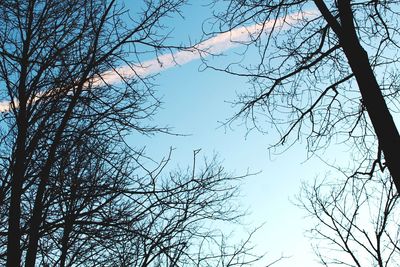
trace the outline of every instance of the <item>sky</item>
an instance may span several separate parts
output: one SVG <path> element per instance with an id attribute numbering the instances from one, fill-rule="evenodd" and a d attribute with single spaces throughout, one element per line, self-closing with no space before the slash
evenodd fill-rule
<path id="1" fill-rule="evenodd" d="M 156 125 L 172 127 L 172 132 L 182 134 L 182 136 L 159 134 L 149 137 L 134 134 L 127 139 L 130 145 L 138 147 L 146 147 L 146 154 L 157 161 L 167 155 L 170 148 L 174 149 L 170 166 L 171 170 L 177 167 L 185 168 L 191 164 L 194 150 L 201 149 L 201 157 L 211 158 L 217 154 L 227 172 L 242 175 L 248 172 L 257 174 L 244 179 L 241 186 L 241 196 L 239 200 L 243 209 L 247 209 L 249 213 L 243 220 L 245 227 L 237 227 L 236 238 L 247 238 L 246 233 L 263 224 L 262 228 L 256 232 L 252 242 L 256 247 L 256 252 L 260 254 L 267 253 L 261 266 L 274 261 L 282 256 L 287 257 L 273 265 L 277 267 L 292 266 L 305 266 L 310 267 L 319 266 L 312 252 L 310 240 L 305 237 L 305 231 L 310 228 L 311 221 L 305 218 L 306 215 L 295 203 L 303 181 L 312 181 L 316 177 L 323 177 L 330 169 L 317 158 L 308 159 L 305 145 L 300 142 L 281 155 L 271 154 L 267 147 L 278 140 L 278 136 L 272 131 L 268 134 L 262 134 L 256 131 L 248 132 L 245 126 L 238 121 L 229 128 L 223 127 L 221 123 L 234 114 L 235 110 L 227 101 L 234 100 L 238 92 L 247 90 L 246 79 L 211 70 L 200 71 L 202 64 L 198 50 L 203 50 L 202 56 L 220 53 L 225 55 L 217 58 L 207 57 L 210 63 L 227 63 L 233 60 L 236 49 L 241 49 L 239 42 L 247 41 L 250 34 L 259 33 L 262 29 L 268 33 L 272 25 L 285 29 L 288 25 L 279 20 L 267 23 L 263 28 L 259 25 L 253 25 L 215 36 L 197 44 L 196 49 L 176 52 L 145 60 L 133 68 L 124 66 L 118 69 L 119 74 L 128 76 L 137 75 L 143 76 L 156 75 L 155 79 L 157 94 L 162 98 L 163 104 L 153 121 Z M 209 7 L 201 5 L 201 1 L 191 1 L 191 5 L 182 9 L 183 18 L 172 18 L 167 21 L 173 28 L 174 40 L 185 43 L 190 40 L 200 41 L 203 21 L 211 15 Z M 118 83 L 120 77 L 111 71 L 103 74 L 103 79 L 108 83 Z M 316 15 L 311 8 L 308 14 L 292 14 L 290 23 L 295 23 L 296 18 Z M 0 104 L 0 112 L 8 111 L 9 103 L 3 100 Z M 127 8 L 136 9 L 135 1 L 126 1 Z M 335 156 L 340 156 L 339 150 L 335 148 Z"/>
<path id="2" fill-rule="evenodd" d="M 174 148 L 170 165 L 171 170 L 177 167 L 185 168 L 192 163 L 193 150 L 201 149 L 201 156 L 210 158 L 217 153 L 227 171 L 240 175 L 249 172 L 258 174 L 245 178 L 241 188 L 241 206 L 251 212 L 243 220 L 247 229 L 236 228 L 236 236 L 246 238 L 246 231 L 264 225 L 255 235 L 252 241 L 257 247 L 256 251 L 260 254 L 266 253 L 265 260 L 253 266 L 262 266 L 282 256 L 286 257 L 272 266 L 276 267 L 301 266 L 315 267 L 319 265 L 311 247 L 311 241 L 306 235 L 306 230 L 312 228 L 313 221 L 306 217 L 306 213 L 298 207 L 296 198 L 304 181 L 312 183 L 315 178 L 321 179 L 335 171 L 317 158 L 308 158 L 307 151 L 304 143 L 299 142 L 281 155 L 270 154 L 267 148 L 279 138 L 275 133 L 263 134 L 254 131 L 248 133 L 246 127 L 238 122 L 228 129 L 221 126 L 221 122 L 233 115 L 235 110 L 227 101 L 234 100 L 238 91 L 245 91 L 249 87 L 245 79 L 210 70 L 199 71 L 202 65 L 199 54 L 193 50 L 187 50 L 148 59 L 135 69 L 133 73 L 145 76 L 157 74 L 156 79 L 158 95 L 162 96 L 163 105 L 153 122 L 160 126 L 167 125 L 172 127 L 174 132 L 184 136 L 164 135 L 160 134 L 148 137 L 133 135 L 129 141 L 136 146 L 145 146 L 147 155 L 156 160 L 161 160 L 168 152 L 170 148 Z M 213 53 L 221 53 L 225 55 L 214 59 L 208 59 L 210 63 L 217 62 L 230 62 L 232 56 L 240 47 L 239 42 L 248 40 L 248 33 L 256 33 L 260 31 L 260 25 L 255 25 L 218 35 L 198 44 L 196 48 Z M 177 23 L 174 32 L 189 39 L 194 39 L 200 35 L 202 18 L 200 14 L 208 14 L 205 7 L 193 4 L 191 7 L 184 9 L 185 23 Z M 347 161 L 349 154 L 346 147 L 334 144 L 323 158 L 340 166 Z M 105 73 L 107 82 L 119 82 L 114 73 Z M 133 74 L 132 69 L 123 67 L 119 71 L 129 76 Z M 306 16 L 313 16 L 316 12 L 311 10 Z M 293 14 L 293 21 L 297 17 L 305 14 Z"/>
<path id="3" fill-rule="evenodd" d="M 316 178 L 323 178 L 333 170 L 317 158 L 308 158 L 306 143 L 298 142 L 282 154 L 271 154 L 268 147 L 280 138 L 273 130 L 266 134 L 255 131 L 248 132 L 240 120 L 236 121 L 228 129 L 220 123 L 233 116 L 236 110 L 229 102 L 235 100 L 237 92 L 248 91 L 247 79 L 208 69 L 204 70 L 200 57 L 205 56 L 210 64 L 217 63 L 228 63 L 235 59 L 234 54 L 242 48 L 240 43 L 249 40 L 249 34 L 259 33 L 261 29 L 268 32 L 272 26 L 285 28 L 290 27 L 279 19 L 263 26 L 253 25 L 217 35 L 198 43 L 194 49 L 151 57 L 132 67 L 121 66 L 117 75 L 112 71 L 103 73 L 102 78 L 108 83 L 119 83 L 121 73 L 126 76 L 139 75 L 143 77 L 156 74 L 154 81 L 157 85 L 156 94 L 162 98 L 163 105 L 151 122 L 160 126 L 166 125 L 172 127 L 172 132 L 182 135 L 157 134 L 152 136 L 131 135 L 127 141 L 133 146 L 146 148 L 146 155 L 159 162 L 173 147 L 172 159 L 170 165 L 171 170 L 177 167 L 185 168 L 192 163 L 193 151 L 201 148 L 201 157 L 212 158 L 216 153 L 225 169 L 238 175 L 249 173 L 257 173 L 246 178 L 242 181 L 240 203 L 249 213 L 243 220 L 246 228 L 237 227 L 237 237 L 246 237 L 246 231 L 264 225 L 255 235 L 252 241 L 258 253 L 266 253 L 264 263 L 272 262 L 282 256 L 286 257 L 272 266 L 278 267 L 295 266 L 305 266 L 310 267 L 321 266 L 312 252 L 310 239 L 306 237 L 306 230 L 312 228 L 312 222 L 296 204 L 296 198 L 303 182 L 312 182 Z M 208 6 L 202 6 L 203 1 L 190 1 L 191 5 L 183 8 L 182 12 L 183 18 L 170 18 L 167 25 L 174 28 L 170 42 L 195 42 L 201 39 L 202 31 L 202 24 L 211 14 Z M 346 162 L 348 152 L 345 147 L 333 144 L 325 158 L 329 161 Z M 307 14 L 302 13 L 292 14 L 289 22 L 294 23 L 300 16 L 315 16 L 315 10 L 310 9 Z M 4 100 L 0 105 L 0 112 L 6 112 L 10 104 Z M 135 1 L 126 1 L 127 8 L 135 9 Z M 220 57 L 206 57 L 209 53 L 222 53 Z M 253 60 L 250 53 L 246 61 Z M 197 50 L 203 50 L 201 56 Z M 255 267 L 264 265 L 255 264 Z"/>
<path id="4" fill-rule="evenodd" d="M 307 214 L 296 205 L 302 182 L 312 183 L 316 178 L 322 179 L 335 171 L 315 157 L 309 160 L 304 142 L 299 142 L 280 155 L 271 154 L 268 147 L 280 138 L 271 130 L 267 135 L 254 131 L 249 133 L 240 120 L 234 123 L 231 128 L 221 127 L 221 122 L 233 115 L 236 110 L 228 102 L 234 100 L 237 92 L 245 91 L 249 88 L 246 79 L 211 70 L 203 70 L 198 49 L 204 51 L 203 57 L 210 53 L 220 53 L 224 55 L 216 58 L 207 56 L 209 64 L 218 63 L 227 64 L 235 59 L 234 54 L 242 48 L 239 43 L 247 41 L 250 33 L 259 33 L 262 28 L 266 33 L 275 22 L 271 21 L 263 28 L 258 24 L 217 35 L 197 44 L 195 49 L 161 55 L 157 58 L 148 58 L 132 69 L 122 66 L 118 71 L 128 76 L 135 74 L 143 77 L 156 74 L 157 94 L 162 97 L 163 104 L 153 122 L 159 126 L 167 125 L 172 127 L 172 131 L 183 136 L 159 134 L 149 137 L 132 135 L 128 141 L 135 146 L 145 146 L 147 155 L 156 160 L 161 160 L 168 152 L 170 148 L 174 148 L 170 168 L 173 169 L 177 166 L 184 168 L 192 163 L 193 150 L 201 149 L 201 156 L 211 158 L 214 154 L 218 155 L 227 171 L 239 175 L 249 172 L 258 174 L 245 178 L 241 187 L 241 206 L 250 212 L 243 220 L 248 230 L 264 225 L 254 236 L 253 242 L 257 247 L 257 252 L 262 254 L 267 252 L 264 263 L 272 262 L 282 256 L 287 257 L 273 265 L 276 267 L 301 266 L 313 267 L 320 266 L 311 248 L 312 241 L 307 237 L 306 230 L 312 228 L 313 221 L 307 218 Z M 201 39 L 202 22 L 212 14 L 207 6 L 201 6 L 202 1 L 191 1 L 191 6 L 185 7 L 182 11 L 184 18 L 170 18 L 168 26 L 174 27 L 172 41 L 185 42 L 191 40 L 195 42 Z M 349 159 L 349 151 L 342 145 L 333 144 L 324 156 L 324 160 L 340 166 Z M 296 18 L 303 16 L 314 16 L 316 11 L 311 8 L 307 14 L 292 14 L 290 23 L 295 23 Z M 104 74 L 106 82 L 118 82 L 118 77 L 112 72 Z M 246 238 L 246 231 L 242 228 L 237 228 L 237 235 Z M 285 28 L 290 27 L 278 19 L 276 26 Z M 252 61 L 250 52 L 246 61 Z M 255 267 L 264 265 L 254 264 Z"/>
<path id="5" fill-rule="evenodd" d="M 242 43 L 250 40 L 251 35 L 256 35 L 262 32 L 268 32 L 274 27 L 275 29 L 288 27 L 288 23 L 295 23 L 295 21 L 303 16 L 311 16 L 315 13 L 312 11 L 306 14 L 300 13 L 293 14 L 283 19 L 272 20 L 267 23 L 239 27 L 231 31 L 219 34 L 200 42 L 192 48 L 164 54 L 158 56 L 129 66 L 126 65 L 119 68 L 102 73 L 101 77 L 94 80 L 93 86 L 105 84 L 103 83 L 112 84 L 117 83 L 121 81 L 121 76 L 130 78 L 136 76 L 145 77 L 156 74 L 175 67 L 185 65 L 193 61 L 212 55 L 220 54 L 232 48 L 238 47 Z M 5 112 L 9 110 L 10 104 L 7 100 L 0 101 L 0 112 Z M 195 10 L 202 9 L 207 9 L 198 4 Z M 198 25 L 199 31 L 201 19 L 193 23 Z M 185 25 L 193 25 L 192 23 L 188 23 L 186 18 Z M 193 15 L 186 11 L 187 15 Z M 189 29 L 185 28 L 184 31 Z"/>
<path id="6" fill-rule="evenodd" d="M 234 110 L 226 101 L 233 100 L 237 91 L 247 87 L 246 80 L 213 71 L 198 72 L 201 63 L 197 55 L 190 52 L 182 52 L 175 56 L 180 65 L 176 66 L 169 55 L 162 57 L 164 69 L 160 69 L 156 61 L 151 59 L 143 64 L 149 66 L 145 71 L 152 74 L 162 70 L 156 80 L 158 92 L 162 95 L 164 104 L 154 120 L 160 125 L 169 125 L 173 127 L 173 131 L 189 135 L 180 137 L 164 135 L 159 135 L 148 137 L 136 137 L 133 142 L 145 145 L 147 154 L 156 159 L 167 153 L 170 147 L 174 148 L 171 165 L 187 166 L 190 162 L 194 149 L 202 149 L 202 156 L 211 158 L 214 153 L 218 154 L 226 170 L 241 174 L 247 171 L 260 173 L 244 180 L 241 190 L 241 203 L 244 208 L 248 208 L 251 214 L 245 218 L 249 229 L 256 227 L 265 222 L 263 228 L 258 231 L 253 241 L 257 246 L 259 252 L 267 252 L 266 262 L 270 262 L 283 255 L 289 257 L 274 266 L 317 266 L 308 239 L 304 237 L 304 232 L 307 227 L 304 213 L 292 203 L 299 191 L 302 180 L 316 176 L 315 167 L 311 161 L 304 162 L 307 156 L 303 144 L 297 145 L 281 156 L 269 155 L 268 146 L 275 141 L 276 137 L 253 132 L 246 136 L 246 128 L 240 125 L 227 130 L 219 124 L 233 114 Z M 202 14 L 207 14 L 207 8 L 195 4 L 183 10 L 185 21 L 182 29 L 177 25 L 174 32 L 181 32 L 192 39 L 199 38 L 188 34 L 201 31 Z M 229 42 L 229 38 L 245 39 L 240 33 L 247 32 L 243 29 L 233 34 L 219 36 L 202 43 L 202 47 L 211 48 L 212 52 L 219 52 L 237 45 Z M 248 31 L 258 31 L 256 26 Z"/>
<path id="7" fill-rule="evenodd" d="M 269 153 L 268 147 L 278 139 L 275 133 L 263 134 L 254 131 L 248 134 L 246 128 L 238 122 L 228 129 L 221 127 L 221 122 L 233 115 L 235 110 L 227 101 L 234 100 L 237 92 L 248 89 L 245 79 L 210 70 L 201 71 L 201 62 L 198 54 L 191 51 L 174 53 L 175 61 L 167 54 L 158 59 L 152 58 L 142 63 L 147 68 L 134 70 L 141 75 L 158 74 L 155 80 L 157 84 L 157 92 L 162 98 L 163 104 L 153 122 L 159 125 L 170 125 L 174 132 L 186 135 L 178 136 L 159 134 L 149 137 L 133 135 L 128 141 L 137 146 L 145 146 L 147 155 L 159 161 L 168 151 L 170 147 L 174 148 L 170 167 L 179 166 L 183 168 L 191 163 L 193 150 L 201 149 L 201 156 L 211 158 L 214 154 L 218 154 L 226 170 L 240 175 L 248 171 L 261 173 L 244 179 L 241 189 L 241 205 L 251 212 L 244 220 L 249 230 L 265 223 L 252 240 L 260 253 L 266 253 L 265 263 L 271 262 L 283 255 L 287 258 L 275 264 L 276 267 L 293 266 L 318 266 L 311 248 L 310 240 L 305 237 L 305 230 L 309 228 L 311 221 L 305 217 L 305 212 L 295 205 L 302 181 L 312 181 L 316 177 L 324 177 L 329 168 L 316 158 L 307 160 L 305 144 L 300 143 L 295 145 L 283 154 L 275 155 Z M 201 33 L 201 23 L 210 14 L 207 7 L 201 6 L 200 1 L 196 2 L 182 10 L 184 19 L 171 20 L 174 30 L 175 38 L 183 40 L 199 40 Z M 202 43 L 198 47 L 216 53 L 223 53 L 227 55 L 214 60 L 229 62 L 231 53 L 240 48 L 238 43 L 229 42 L 230 39 L 241 41 L 246 40 L 246 32 L 257 32 L 260 28 L 255 25 L 249 28 L 241 28 L 235 32 L 217 36 Z M 111 72 L 108 79 L 114 79 Z M 131 71 L 126 68 L 126 76 Z"/>

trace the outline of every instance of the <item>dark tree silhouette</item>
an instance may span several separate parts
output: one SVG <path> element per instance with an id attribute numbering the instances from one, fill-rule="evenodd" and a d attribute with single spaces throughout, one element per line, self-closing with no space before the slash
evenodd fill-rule
<path id="1" fill-rule="evenodd" d="M 80 123 L 76 115 L 94 116 L 92 123 L 104 125 L 97 130 L 106 131 L 106 127 L 112 125 L 110 132 L 123 134 L 124 128 L 139 128 L 133 115 L 146 117 L 152 113 L 150 108 L 142 105 L 150 93 L 142 89 L 138 90 L 133 87 L 132 81 L 127 81 L 122 89 L 106 84 L 102 86 L 96 85 L 96 80 L 100 79 L 105 70 L 116 68 L 130 53 L 124 52 L 127 45 L 141 44 L 153 47 L 160 44 L 154 33 L 154 29 L 161 18 L 169 12 L 174 11 L 182 1 L 163 1 L 159 3 L 148 2 L 138 20 L 129 28 L 122 21 L 122 9 L 118 9 L 114 1 L 61 1 L 53 2 L 33 1 L 2 1 L 1 6 L 1 79 L 4 86 L 1 98 L 11 102 L 9 112 L 4 115 L 4 124 L 8 125 L 6 136 L 9 150 L 8 163 L 3 191 L 6 196 L 10 190 L 10 201 L 8 226 L 7 259 L 7 266 L 19 266 L 21 257 L 20 247 L 21 231 L 21 201 L 25 190 L 24 185 L 36 186 L 36 192 L 32 195 L 34 202 L 32 209 L 32 216 L 29 220 L 26 260 L 26 266 L 34 266 L 39 238 L 39 232 L 44 210 L 44 198 L 50 175 L 56 161 L 57 152 L 65 139 L 71 135 L 67 129 L 73 129 L 75 124 Z M 82 112 L 75 112 L 80 105 Z"/>
<path id="2" fill-rule="evenodd" d="M 1 138 L 0 204 L 1 216 L 0 257 L 1 264 L 14 267 L 23 265 L 32 267 L 38 264 L 42 266 L 204 266 L 218 260 L 227 263 L 219 266 L 243 266 L 259 258 L 251 256 L 247 240 L 237 249 L 228 247 L 226 243 L 215 242 L 224 236 L 207 228 L 207 220 L 236 220 L 240 215 L 229 200 L 236 195 L 236 188 L 231 182 L 239 179 L 225 173 L 215 160 L 206 163 L 201 171 L 194 164 L 191 170 L 167 174 L 162 173 L 168 160 L 162 161 L 158 167 L 149 170 L 143 162 L 146 157 L 140 149 L 132 148 L 125 143 L 125 136 L 134 131 L 145 134 L 163 131 L 168 129 L 146 125 L 147 119 L 151 117 L 159 105 L 158 99 L 154 97 L 150 78 L 136 75 L 134 71 L 146 69 L 140 63 L 143 56 L 177 48 L 167 45 L 163 18 L 179 12 L 179 7 L 186 1 L 182 0 L 139 1 L 136 11 L 129 13 L 114 0 L 91 0 L 47 1 L 43 0 L 11 1 L 0 1 L 0 78 Z M 200 246 L 209 242 L 213 246 Z"/>
<path id="3" fill-rule="evenodd" d="M 306 137 L 309 150 L 312 153 L 331 144 L 333 136 L 340 142 L 354 141 L 354 145 L 366 159 L 361 161 L 358 173 L 370 174 L 379 166 L 383 169 L 387 168 L 398 190 L 400 187 L 400 166 L 398 162 L 400 150 L 399 134 L 391 114 L 398 111 L 398 86 L 399 16 L 397 8 L 399 1 L 328 1 L 316 0 L 285 1 L 233 0 L 221 1 L 215 0 L 214 4 L 224 6 L 215 8 L 217 21 L 213 26 L 213 32 L 225 32 L 244 26 L 255 24 L 259 25 L 260 31 L 250 32 L 244 56 L 255 47 L 259 53 L 259 58 L 247 65 L 248 59 L 244 57 L 241 62 L 223 67 L 206 65 L 210 68 L 249 78 L 253 90 L 242 93 L 236 103 L 241 107 L 233 119 L 243 117 L 252 124 L 247 126 L 264 131 L 263 124 L 266 120 L 277 129 L 281 137 L 274 147 L 278 148 L 281 144 L 292 144 L 291 138 L 298 139 Z"/>
<path id="4" fill-rule="evenodd" d="M 400 258 L 399 235 L 398 205 L 399 197 L 390 176 L 375 177 L 368 179 L 347 179 L 330 182 L 326 179 L 323 183 L 316 182 L 311 185 L 304 185 L 300 199 L 302 207 L 306 209 L 311 218 L 309 233 L 313 241 L 313 245 L 321 264 L 325 266 L 377 266 L 381 267 L 399 265 Z"/>

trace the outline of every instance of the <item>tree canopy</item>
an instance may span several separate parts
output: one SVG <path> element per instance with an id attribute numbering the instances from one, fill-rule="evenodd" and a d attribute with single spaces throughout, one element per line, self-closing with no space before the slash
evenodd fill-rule
<path id="1" fill-rule="evenodd" d="M 249 47 L 254 47 L 259 53 L 258 60 L 245 65 L 240 62 L 222 66 L 214 66 L 206 63 L 207 67 L 249 78 L 251 89 L 238 96 L 236 103 L 240 109 L 229 122 L 240 117 L 245 119 L 249 128 L 256 128 L 262 132 L 265 124 L 273 126 L 282 135 L 274 147 L 278 148 L 284 144 L 291 145 L 295 140 L 305 138 L 310 152 L 313 153 L 328 146 L 334 139 L 351 145 L 364 156 L 354 174 L 368 176 L 378 169 L 388 169 L 397 187 L 400 188 L 400 177 L 397 163 L 399 147 L 399 135 L 391 113 L 398 113 L 398 42 L 399 35 L 397 1 L 263 1 L 251 0 L 233 1 L 214 1 L 214 4 L 225 7 L 221 13 L 220 8 L 216 8 L 213 32 L 226 32 L 238 28 L 256 24 L 261 26 L 259 31 L 248 33 L 252 36 L 243 43 Z"/>
<path id="2" fill-rule="evenodd" d="M 168 34 L 164 20 L 180 11 L 184 0 L 141 1 L 132 14 L 119 2 L 114 0 L 60 1 L 30 0 L 28 1 L 0 1 L 0 93 L 1 106 L 0 125 L 0 211 L 1 217 L 0 264 L 8 266 L 161 266 L 216 266 L 247 265 L 260 258 L 249 253 L 251 249 L 246 240 L 237 248 L 228 244 L 223 232 L 208 226 L 210 221 L 235 221 L 243 215 L 232 201 L 237 195 L 236 181 L 240 178 L 225 171 L 216 158 L 199 165 L 196 152 L 191 167 L 184 171 L 164 172 L 171 155 L 166 156 L 157 166 L 150 168 L 144 162 L 148 160 L 140 145 L 127 144 L 125 137 L 132 132 L 148 135 L 158 132 L 168 132 L 167 128 L 149 123 L 161 103 L 154 93 L 151 77 L 143 75 L 142 57 L 148 55 L 157 56 L 160 52 L 173 48 L 166 43 Z"/>

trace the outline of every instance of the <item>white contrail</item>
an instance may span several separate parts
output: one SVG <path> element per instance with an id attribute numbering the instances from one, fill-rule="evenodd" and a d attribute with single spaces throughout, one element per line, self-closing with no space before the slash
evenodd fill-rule
<path id="1" fill-rule="evenodd" d="M 315 10 L 296 13 L 274 20 L 270 20 L 260 24 L 255 24 L 248 26 L 239 27 L 227 32 L 221 33 L 196 45 L 191 48 L 173 53 L 165 54 L 151 60 L 145 61 L 140 64 L 129 66 L 123 66 L 114 70 L 105 72 L 101 74 L 101 78 L 95 78 L 92 85 L 97 86 L 108 84 L 115 84 L 121 82 L 123 78 L 144 77 L 169 69 L 178 65 L 183 65 L 190 62 L 211 54 L 218 54 L 235 46 L 251 41 L 251 39 L 260 34 L 269 32 L 273 29 L 282 29 L 290 26 L 307 17 L 313 17 L 318 14 Z M 0 112 L 6 112 L 10 110 L 10 101 L 0 101 Z"/>
<path id="2" fill-rule="evenodd" d="M 0 112 L 5 112 L 10 110 L 10 102 L 8 101 L 1 101 L 0 104 Z"/>
<path id="3" fill-rule="evenodd" d="M 260 34 L 269 32 L 273 29 L 280 29 L 289 27 L 306 17 L 312 17 L 318 14 L 315 10 L 311 10 L 306 12 L 301 12 L 289 15 L 285 17 L 274 20 L 270 20 L 261 24 L 255 24 L 248 26 L 239 27 L 227 32 L 221 33 L 196 45 L 192 48 L 172 53 L 162 55 L 157 58 L 143 62 L 140 66 L 125 66 L 113 71 L 107 72 L 102 78 L 108 83 L 115 83 L 121 81 L 121 77 L 129 77 L 138 76 L 143 77 L 163 71 L 176 66 L 185 64 L 211 54 L 218 54 L 235 46 L 251 41 L 251 39 Z"/>

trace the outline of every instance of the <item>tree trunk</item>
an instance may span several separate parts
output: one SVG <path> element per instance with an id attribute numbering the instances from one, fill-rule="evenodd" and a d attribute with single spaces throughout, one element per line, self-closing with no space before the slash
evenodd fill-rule
<path id="1" fill-rule="evenodd" d="M 24 43 L 23 50 L 23 57 L 20 64 L 21 64 L 20 76 L 18 88 L 18 110 L 16 118 L 17 129 L 16 148 L 14 156 L 15 160 L 12 166 L 11 189 L 11 195 L 9 211 L 7 250 L 7 267 L 13 267 L 20 266 L 21 254 L 20 244 L 21 234 L 20 226 L 21 210 L 21 201 L 23 181 L 24 179 L 26 167 L 26 142 L 28 130 L 27 100 L 26 89 L 26 83 L 29 63 L 28 58 L 29 45 L 30 41 L 30 35 Z"/>
<path id="2" fill-rule="evenodd" d="M 40 226 L 43 222 L 42 219 L 42 215 L 44 203 L 44 195 L 45 191 L 48 181 L 50 173 L 54 163 L 57 149 L 59 145 L 62 141 L 63 132 L 73 112 L 73 110 L 78 100 L 79 96 L 83 89 L 84 83 L 88 74 L 88 69 L 84 75 L 67 109 L 57 130 L 55 135 L 54 140 L 49 149 L 48 157 L 46 161 L 45 165 L 39 175 L 40 181 L 37 192 L 31 218 L 30 224 L 29 239 L 28 248 L 26 256 L 25 267 L 34 267 L 36 259 L 38 247 L 39 237 L 39 232 Z"/>
<path id="3" fill-rule="evenodd" d="M 65 221 L 64 230 L 61 242 L 61 250 L 60 263 L 60 267 L 65 267 L 68 249 L 70 233 L 72 232 L 73 224 L 73 215 L 71 214 L 67 214 L 66 217 Z"/>
<path id="4" fill-rule="evenodd" d="M 69 243 L 70 235 L 73 229 L 74 223 L 76 218 L 75 209 L 75 201 L 77 196 L 78 182 L 78 181 L 74 179 L 71 183 L 71 187 L 70 201 L 68 207 L 67 205 L 67 210 L 64 222 L 64 229 L 62 238 L 61 243 L 60 267 L 65 267 L 67 256 L 68 251 L 69 247 Z"/>
<path id="5" fill-rule="evenodd" d="M 341 21 L 341 32 L 339 39 L 350 66 L 356 78 L 363 102 L 365 106 L 369 116 L 378 139 L 379 145 L 383 152 L 385 157 L 386 165 L 391 175 L 398 192 L 400 192 L 400 165 L 398 161 L 400 160 L 400 138 L 399 133 L 383 96 L 368 58 L 368 53 L 362 48 L 356 33 L 350 1 L 338 1 L 339 13 Z"/>
<path id="6" fill-rule="evenodd" d="M 400 165 L 398 161 L 400 160 L 400 136 L 393 119 L 390 113 L 380 89 L 372 69 L 369 63 L 368 56 L 365 50 L 357 51 L 353 49 L 350 45 L 346 54 L 352 70 L 355 75 L 362 97 L 363 103 L 365 106 L 369 116 L 378 139 L 379 145 L 382 150 L 385 157 L 385 162 L 391 175 L 398 192 L 400 192 Z"/>
<path id="7" fill-rule="evenodd" d="M 26 169 L 26 143 L 28 131 L 27 97 L 26 85 L 29 69 L 29 54 L 32 31 L 31 27 L 33 19 L 33 9 L 34 3 L 30 0 L 28 8 L 28 15 L 27 22 L 26 37 L 23 42 L 22 52 L 21 57 L 18 89 L 18 101 L 16 109 L 18 109 L 16 117 L 17 130 L 16 147 L 15 153 L 13 156 L 15 160 L 12 166 L 11 189 L 11 194 L 9 212 L 7 239 L 7 256 L 6 267 L 16 267 L 21 265 L 21 250 L 20 246 L 21 232 L 20 226 L 21 212 L 21 200 L 23 183 Z"/>
<path id="8" fill-rule="evenodd" d="M 26 124 L 26 109 L 20 109 L 18 116 L 18 134 L 16 143 L 15 162 L 13 166 L 13 173 L 11 181 L 11 195 L 9 211 L 8 230 L 7 237 L 8 235 L 7 246 L 7 267 L 15 267 L 20 266 L 21 253 L 20 248 L 21 231 L 20 229 L 21 207 L 22 186 L 25 173 L 25 143 L 27 131 Z"/>
<path id="9" fill-rule="evenodd" d="M 43 175 L 38 176 L 41 178 L 37 193 L 36 195 L 34 207 L 32 212 L 33 214 L 30 223 L 29 240 L 26 257 L 25 264 L 26 267 L 34 267 L 35 265 L 36 258 L 38 246 L 40 225 L 42 224 L 42 220 L 43 202 L 44 202 L 43 198 L 47 182 L 47 178 L 43 178 Z"/>

